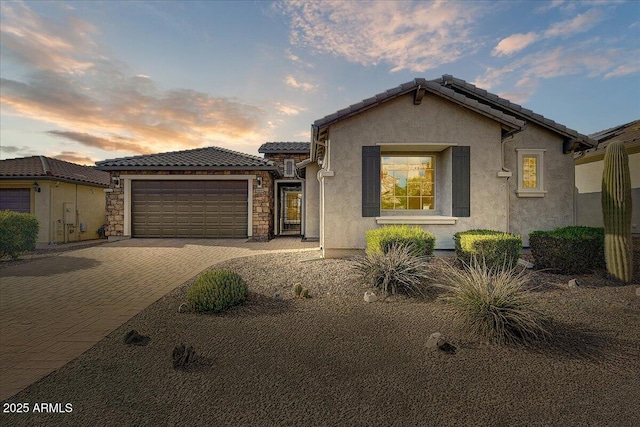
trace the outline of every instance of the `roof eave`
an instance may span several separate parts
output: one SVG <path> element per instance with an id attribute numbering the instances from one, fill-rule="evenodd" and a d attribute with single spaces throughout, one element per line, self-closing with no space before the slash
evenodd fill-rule
<path id="1" fill-rule="evenodd" d="M 272 165 L 256 166 L 191 166 L 187 165 L 175 166 L 150 166 L 97 166 L 98 170 L 111 171 L 127 171 L 150 170 L 156 170 L 169 171 L 173 170 L 180 171 L 194 170 L 201 171 L 206 171 L 210 170 L 217 171 L 231 170 L 244 171 L 258 170 L 265 171 L 278 171 L 277 167 Z"/>
<path id="2" fill-rule="evenodd" d="M 4 176 L 0 176 L 0 180 L 41 180 L 65 182 L 66 183 L 82 185 L 95 186 L 103 188 L 109 187 L 109 184 L 90 181 L 78 180 L 63 177 L 59 177 L 54 175 L 16 175 L 6 176 L 2 175 Z"/>

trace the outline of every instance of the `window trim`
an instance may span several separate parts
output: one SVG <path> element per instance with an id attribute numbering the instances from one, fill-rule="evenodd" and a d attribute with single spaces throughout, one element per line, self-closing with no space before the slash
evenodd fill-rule
<path id="1" fill-rule="evenodd" d="M 544 185 L 544 154 L 547 149 L 516 149 L 518 165 L 518 187 L 516 193 L 518 197 L 545 197 L 546 193 Z M 524 183 L 524 179 L 523 162 L 525 157 L 534 157 L 537 159 L 536 164 L 536 170 L 537 188 L 525 188 Z"/>

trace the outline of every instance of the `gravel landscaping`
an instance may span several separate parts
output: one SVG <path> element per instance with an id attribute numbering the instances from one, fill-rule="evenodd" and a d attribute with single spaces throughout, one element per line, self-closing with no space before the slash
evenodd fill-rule
<path id="1" fill-rule="evenodd" d="M 640 283 L 623 286 L 607 281 L 604 271 L 582 276 L 566 276 L 537 271 L 531 281 L 540 310 L 553 320 L 555 338 L 547 345 L 530 348 L 485 345 L 452 326 L 452 313 L 435 291 L 422 298 L 394 297 L 365 304 L 362 294 L 369 289 L 354 272 L 350 260 L 306 260 L 312 252 L 262 255 L 237 259 L 214 266 L 232 269 L 241 275 L 250 287 L 249 301 L 219 316 L 178 312 L 191 280 L 153 304 L 78 358 L 5 402 L 72 403 L 73 412 L 60 414 L 1 414 L 0 425 L 30 425 L 252 425 L 292 426 L 371 425 L 425 426 L 429 425 L 546 426 L 551 425 L 640 426 L 640 299 L 635 292 Z M 182 342 L 197 352 L 196 363 L 183 371 L 172 368 L 172 350 Z M 454 355 L 426 347 L 428 336 L 437 330 L 457 349 Z M 132 329 L 151 338 L 146 346 L 126 345 L 122 339 Z M 311 299 L 293 299 L 290 286 L 299 281 L 311 291 Z M 578 278 L 577 290 L 566 285 L 571 278 Z M 282 301 L 273 300 L 277 292 L 284 296 Z"/>

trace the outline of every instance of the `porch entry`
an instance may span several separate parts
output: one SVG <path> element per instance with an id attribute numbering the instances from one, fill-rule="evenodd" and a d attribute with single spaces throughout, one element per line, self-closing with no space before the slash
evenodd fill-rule
<path id="1" fill-rule="evenodd" d="M 288 181 L 276 181 L 276 208 L 275 235 L 302 235 L 302 181 Z"/>

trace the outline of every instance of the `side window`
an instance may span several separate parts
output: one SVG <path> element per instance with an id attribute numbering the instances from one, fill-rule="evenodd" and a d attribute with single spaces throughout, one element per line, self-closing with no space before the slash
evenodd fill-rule
<path id="1" fill-rule="evenodd" d="M 544 185 L 544 149 L 517 149 L 518 165 L 518 186 L 517 195 L 520 197 L 544 197 L 546 193 Z"/>

